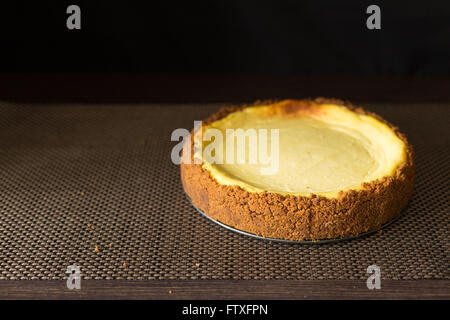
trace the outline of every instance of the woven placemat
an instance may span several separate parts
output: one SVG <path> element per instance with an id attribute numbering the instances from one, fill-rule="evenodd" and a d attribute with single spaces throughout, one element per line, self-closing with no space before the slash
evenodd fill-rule
<path id="1" fill-rule="evenodd" d="M 417 166 L 417 180 L 412 200 L 401 218 L 380 233 L 344 242 L 320 245 L 292 245 L 258 240 L 228 231 L 207 220 L 191 207 L 182 190 L 179 179 L 179 167 L 171 163 L 170 152 L 175 143 L 170 141 L 170 134 L 176 128 L 192 128 L 194 119 L 199 121 L 217 109 L 219 105 L 112 105 L 20 105 L 0 102 L 0 279 L 67 279 L 67 266 L 74 264 L 80 266 L 83 279 L 365 279 L 368 265 L 379 265 L 383 279 L 449 279 L 449 181 L 450 161 L 449 138 L 449 105 L 364 105 L 400 127 L 408 136 L 415 149 Z"/>

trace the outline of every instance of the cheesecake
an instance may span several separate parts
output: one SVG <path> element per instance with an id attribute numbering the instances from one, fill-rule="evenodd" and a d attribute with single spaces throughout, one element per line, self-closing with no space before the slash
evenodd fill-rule
<path id="1" fill-rule="evenodd" d="M 190 147 L 183 150 L 191 161 L 181 163 L 181 178 L 184 190 L 194 205 L 210 218 L 235 229 L 264 238 L 299 241 L 347 238 L 374 230 L 386 224 L 399 215 L 408 202 L 412 192 L 414 180 L 414 165 L 412 148 L 405 136 L 395 127 L 377 115 L 339 100 L 318 98 L 314 100 L 291 100 L 262 102 L 249 106 L 229 107 L 223 108 L 202 122 L 202 127 L 191 132 Z"/>

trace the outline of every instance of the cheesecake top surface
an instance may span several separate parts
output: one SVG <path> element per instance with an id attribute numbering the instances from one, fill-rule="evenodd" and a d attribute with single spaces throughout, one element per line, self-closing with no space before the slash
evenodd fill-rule
<path id="1" fill-rule="evenodd" d="M 238 186 L 249 192 L 268 192 L 306 196 L 314 194 L 330 198 L 337 197 L 340 191 L 360 190 L 363 183 L 373 181 L 386 176 L 393 176 L 398 166 L 406 160 L 406 145 L 388 125 L 369 115 L 356 113 L 344 106 L 332 104 L 306 104 L 301 101 L 287 100 L 273 104 L 249 107 L 229 114 L 223 118 L 205 125 L 195 136 L 194 143 L 202 140 L 201 146 L 193 156 L 202 159 L 202 165 L 221 185 Z M 244 136 L 241 145 L 230 129 L 234 129 L 234 134 L 240 129 Z M 208 133 L 222 133 L 222 138 L 212 137 Z M 262 141 L 268 142 L 265 147 L 261 145 Z M 245 133 L 254 135 L 245 137 Z"/>

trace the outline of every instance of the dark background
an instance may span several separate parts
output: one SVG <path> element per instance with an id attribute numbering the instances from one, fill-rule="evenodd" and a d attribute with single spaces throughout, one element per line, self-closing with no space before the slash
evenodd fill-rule
<path id="1" fill-rule="evenodd" d="M 339 98 L 355 102 L 450 102 L 450 2 L 446 0 L 412 1 L 302 0 L 259 1 L 251 0 L 167 1 L 74 1 L 56 0 L 52 1 L 0 1 L 0 99 L 16 101 L 125 103 L 132 102 L 155 103 L 195 103 L 210 102 L 241 103 L 264 99 L 304 98 L 322 96 Z M 371 3 L 381 7 L 381 30 L 368 30 L 366 9 Z M 72 3 L 81 7 L 81 30 L 68 30 L 66 9 Z"/>
<path id="2" fill-rule="evenodd" d="M 1 50 L 0 73 L 67 73 L 198 74 L 309 75 L 325 74 L 338 75 L 448 75 L 450 70 L 450 6 L 448 1 L 338 1 L 334 0 L 286 1 L 224 0 L 215 1 L 55 1 L 1 2 Z M 367 30 L 366 25 L 366 7 L 374 3 L 381 7 L 382 30 Z M 81 6 L 81 30 L 67 30 L 66 25 L 66 9 L 71 3 Z"/>

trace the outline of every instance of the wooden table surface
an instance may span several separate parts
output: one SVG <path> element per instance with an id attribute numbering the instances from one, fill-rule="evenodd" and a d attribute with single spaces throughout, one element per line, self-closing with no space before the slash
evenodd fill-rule
<path id="1" fill-rule="evenodd" d="M 0 299 L 197 299 L 206 300 L 210 299 L 245 300 L 250 299 L 254 300 L 275 299 L 287 300 L 296 299 L 449 299 L 450 281 L 446 280 L 381 280 L 381 289 L 369 290 L 366 285 L 366 281 L 342 280 L 181 280 L 154 280 L 150 281 L 102 280 L 81 280 L 81 290 L 68 290 L 65 281 L 25 280 L 5 281 L 0 281 Z"/>
<path id="2" fill-rule="evenodd" d="M 261 99 L 315 97 L 319 96 L 339 98 L 357 103 L 364 102 L 386 102 L 405 103 L 426 102 L 441 103 L 450 102 L 450 78 L 355 77 L 324 77 L 238 76 L 180 76 L 117 75 L 9 75 L 0 75 L 0 99 L 5 101 L 65 103 L 80 102 L 115 103 L 201 103 L 214 102 L 235 103 L 250 102 Z M 381 290 L 368 290 L 364 280 L 256 280 L 191 280 L 129 281 L 83 280 L 81 286 L 81 290 L 68 290 L 65 281 L 25 280 L 5 281 L 0 281 L 0 299 L 205 299 L 450 299 L 450 280 L 382 280 Z"/>

